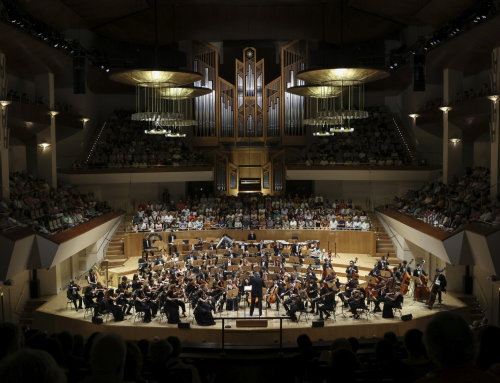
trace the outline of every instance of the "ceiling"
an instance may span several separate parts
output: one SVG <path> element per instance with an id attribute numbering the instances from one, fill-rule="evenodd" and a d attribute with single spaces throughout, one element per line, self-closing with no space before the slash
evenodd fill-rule
<path id="1" fill-rule="evenodd" d="M 197 40 L 214 41 L 244 39 L 263 39 L 290 40 L 302 38 L 324 40 L 336 44 L 340 43 L 340 1 L 344 4 L 344 42 L 358 42 L 381 37 L 400 31 L 406 27 L 427 25 L 438 27 L 475 4 L 475 0 L 386 0 L 382 1 L 355 0 L 174 0 L 157 0 L 158 26 L 158 44 L 163 45 L 182 40 Z M 155 0 L 16 0 L 27 12 L 62 32 L 70 28 L 86 28 L 106 37 L 138 44 L 154 44 Z"/>

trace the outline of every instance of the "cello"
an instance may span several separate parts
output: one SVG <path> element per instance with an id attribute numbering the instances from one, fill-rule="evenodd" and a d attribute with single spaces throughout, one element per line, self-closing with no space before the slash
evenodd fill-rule
<path id="1" fill-rule="evenodd" d="M 435 304 L 436 296 L 437 295 L 440 284 L 435 282 L 437 281 L 435 280 L 431 286 L 429 295 L 426 303 L 429 308 L 432 309 L 433 305 Z M 443 273 L 446 268 L 445 266 L 442 270 Z"/>
<path id="2" fill-rule="evenodd" d="M 427 286 L 428 281 L 428 277 L 427 277 L 421 273 L 419 280 L 419 283 L 417 287 L 415 287 L 414 295 L 416 300 L 421 300 L 419 301 L 425 300 L 427 299 L 430 292 L 430 290 Z M 425 259 L 422 264 L 422 271 L 425 264 Z"/>
<path id="3" fill-rule="evenodd" d="M 408 272 L 409 271 L 405 270 L 405 273 L 402 278 L 401 285 L 401 291 L 402 295 L 406 295 L 408 293 L 410 281 L 411 281 L 411 277 Z M 411 259 L 411 260 L 408 265 L 409 266 L 410 266 L 414 259 Z M 401 263 L 400 266 L 401 268 Z"/>
<path id="4" fill-rule="evenodd" d="M 273 290 L 270 293 L 267 298 L 267 302 L 270 304 L 272 304 L 276 302 L 277 300 L 277 294 L 278 286 L 273 286 Z"/>

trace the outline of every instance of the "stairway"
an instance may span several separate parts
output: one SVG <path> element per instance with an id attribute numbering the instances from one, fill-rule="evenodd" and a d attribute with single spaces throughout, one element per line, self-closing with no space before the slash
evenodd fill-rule
<path id="1" fill-rule="evenodd" d="M 123 266 L 127 259 L 124 253 L 124 243 L 120 240 L 123 238 L 126 229 L 130 222 L 132 218 L 127 216 L 126 216 L 112 237 L 107 249 L 104 259 L 108 261 L 108 269 L 115 267 Z"/>
<path id="2" fill-rule="evenodd" d="M 385 107 L 387 112 L 389 121 L 388 127 L 395 129 L 398 135 L 403 146 L 411 155 L 414 161 L 419 162 L 420 156 L 414 145 L 414 142 L 407 131 L 406 125 L 404 123 L 399 117 L 398 114 L 391 112 L 389 107 Z"/>
<path id="3" fill-rule="evenodd" d="M 38 300 L 27 300 L 23 308 L 20 319 L 19 319 L 18 323 L 21 327 L 23 325 L 27 325 L 31 326 L 32 325 L 34 312 L 37 308 L 46 303 L 46 301 Z"/>
<path id="4" fill-rule="evenodd" d="M 376 231 L 378 235 L 378 239 L 376 243 L 376 253 L 374 256 L 378 261 L 381 256 L 387 256 L 389 253 L 389 257 L 387 260 L 390 265 L 396 265 L 400 263 L 400 260 L 397 256 L 391 239 L 382 239 L 385 238 L 390 238 L 390 235 L 386 231 L 384 227 L 377 217 L 375 213 L 369 213 L 368 217 L 372 226 Z"/>
<path id="5" fill-rule="evenodd" d="M 482 320 L 484 317 L 484 312 L 481 307 L 477 298 L 473 295 L 470 295 L 462 297 L 458 297 L 458 299 L 466 304 L 469 308 L 470 317 L 470 321 L 471 325 L 474 321 L 478 320 Z"/>

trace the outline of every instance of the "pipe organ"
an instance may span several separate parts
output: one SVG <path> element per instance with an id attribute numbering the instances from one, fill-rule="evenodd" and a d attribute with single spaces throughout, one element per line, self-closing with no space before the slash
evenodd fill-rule
<path id="1" fill-rule="evenodd" d="M 211 94 L 193 99 L 193 118 L 199 122 L 193 129 L 193 146 L 217 146 L 222 142 L 264 142 L 268 140 L 281 142 L 282 145 L 300 145 L 306 133 L 305 127 L 302 123 L 307 106 L 304 97 L 285 93 L 286 88 L 305 84 L 296 78 L 297 73 L 307 68 L 307 42 L 303 40 L 295 40 L 281 48 L 281 76 L 265 85 L 264 59 L 258 60 L 258 50 L 252 47 L 244 48 L 242 54 L 243 60 L 235 60 L 236 75 L 233 83 L 218 76 L 218 52 L 216 47 L 204 42 L 193 42 L 191 59 L 192 69 L 201 73 L 204 79 L 194 85 L 213 89 Z"/>

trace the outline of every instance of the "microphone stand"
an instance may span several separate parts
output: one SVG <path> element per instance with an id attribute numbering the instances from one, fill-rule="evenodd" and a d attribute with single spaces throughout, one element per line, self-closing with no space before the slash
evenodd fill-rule
<path id="1" fill-rule="evenodd" d="M 335 246 L 335 250 L 334 257 L 339 257 L 340 259 L 340 257 L 337 253 L 336 246 L 336 242 L 334 242 Z"/>

